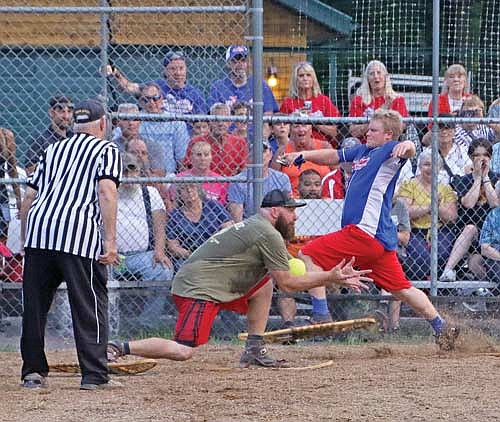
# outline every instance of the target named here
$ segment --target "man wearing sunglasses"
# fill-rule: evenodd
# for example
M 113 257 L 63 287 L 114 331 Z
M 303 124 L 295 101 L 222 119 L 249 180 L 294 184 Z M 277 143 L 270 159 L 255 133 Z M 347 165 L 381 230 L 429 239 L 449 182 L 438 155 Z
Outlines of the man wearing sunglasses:
M 142 121 L 138 132 L 143 139 L 157 142 L 162 149 L 165 159 L 162 166 L 165 170 L 167 174 L 173 174 L 178 170 L 178 166 L 185 157 L 187 148 L 190 138 L 185 122 L 181 121 Z M 141 90 L 141 95 L 139 99 L 139 104 L 143 111 L 153 114 L 161 114 L 165 111 L 162 110 L 163 96 L 161 89 L 156 83 L 147 83 Z
M 48 112 L 51 122 L 48 128 L 42 133 L 34 139 L 26 154 L 25 167 L 28 175 L 33 172 L 41 154 L 49 145 L 55 142 L 60 141 L 73 135 L 72 129 L 73 117 L 72 117 L 74 106 L 72 100 L 68 97 L 64 95 L 57 95 L 50 98 Z

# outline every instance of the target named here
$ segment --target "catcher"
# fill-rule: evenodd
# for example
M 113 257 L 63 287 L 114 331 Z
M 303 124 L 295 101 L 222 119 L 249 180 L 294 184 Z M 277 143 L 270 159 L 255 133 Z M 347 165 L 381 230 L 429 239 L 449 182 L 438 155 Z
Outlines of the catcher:
M 208 342 L 211 328 L 217 313 L 222 309 L 234 311 L 247 315 L 248 336 L 239 366 L 246 367 L 253 365 L 272 367 L 283 366 L 285 362 L 269 355 L 264 345 L 263 335 L 266 327 L 272 298 L 273 286 L 268 272 L 282 291 L 291 292 L 335 284 L 359 291 L 368 288 L 362 281 L 373 281 L 365 275 L 371 270 L 357 271 L 352 268 L 353 260 L 348 263 L 344 260 L 329 271 L 317 271 L 298 276 L 291 275 L 289 271 L 289 259 L 284 240 L 292 237 L 296 218 L 295 208 L 307 205 L 288 197 L 287 192 L 276 189 L 268 193 L 263 199 L 259 213 L 214 235 L 193 253 L 175 276 L 172 286 L 173 298 L 179 313 L 173 340 L 151 338 L 123 343 L 114 341 L 108 343 L 108 360 L 113 361 L 119 357 L 128 354 L 150 358 L 163 358 L 182 361 L 190 359 L 194 353 L 194 348 Z

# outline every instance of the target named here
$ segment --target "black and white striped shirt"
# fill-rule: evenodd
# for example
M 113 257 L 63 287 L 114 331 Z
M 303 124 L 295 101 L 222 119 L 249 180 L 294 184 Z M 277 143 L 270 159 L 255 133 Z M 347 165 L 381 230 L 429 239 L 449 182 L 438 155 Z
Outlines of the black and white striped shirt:
M 84 133 L 78 133 L 69 138 L 51 145 L 42 154 L 35 171 L 28 179 L 28 186 L 38 191 L 37 195 L 29 211 L 27 219 L 25 247 L 58 251 L 93 259 L 97 259 L 102 252 L 101 226 L 102 222 L 98 198 L 98 182 L 102 179 L 112 179 L 118 186 L 122 172 L 122 165 L 119 150 L 115 144 Z

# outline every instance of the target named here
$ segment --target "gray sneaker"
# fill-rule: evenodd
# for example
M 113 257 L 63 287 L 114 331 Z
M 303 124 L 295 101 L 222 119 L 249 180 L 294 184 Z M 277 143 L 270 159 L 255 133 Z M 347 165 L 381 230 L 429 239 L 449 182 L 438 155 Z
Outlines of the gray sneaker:
M 268 354 L 267 350 L 265 346 L 260 346 L 256 347 L 247 347 L 242 354 L 240 360 L 240 367 L 246 368 L 252 365 L 266 367 L 273 367 L 278 368 L 287 366 L 286 360 L 278 360 Z
M 92 391 L 101 390 L 108 390 L 112 389 L 123 388 L 123 384 L 117 381 L 111 380 L 107 381 L 109 382 L 99 384 L 85 383 L 80 385 L 80 390 Z
M 22 387 L 31 389 L 35 389 L 44 388 L 48 387 L 48 383 L 46 377 L 43 376 L 38 373 L 31 373 L 27 375 L 26 375 L 23 380 Z
M 456 341 L 460 333 L 460 329 L 458 327 L 450 326 L 446 326 L 441 333 L 435 335 L 435 341 L 441 351 L 450 351 L 454 349 Z

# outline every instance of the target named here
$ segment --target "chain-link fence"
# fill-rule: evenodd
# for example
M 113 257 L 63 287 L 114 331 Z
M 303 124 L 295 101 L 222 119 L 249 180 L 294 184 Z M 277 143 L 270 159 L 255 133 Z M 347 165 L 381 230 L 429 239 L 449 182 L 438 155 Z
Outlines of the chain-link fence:
M 298 210 L 295 238 L 288 247 L 292 254 L 313 237 L 340 229 L 340 217 L 352 167 L 344 166 L 282 166 L 275 160 L 281 152 L 334 146 L 349 147 L 365 140 L 366 125 L 374 107 L 393 108 L 407 116 L 403 138 L 415 143 L 418 157 L 407 162 L 400 175 L 392 218 L 400 233 L 398 254 L 408 278 L 438 301 L 469 315 L 494 315 L 498 307 L 498 263 L 483 245 L 498 245 L 498 218 L 492 210 L 499 205 L 495 187 L 500 169 L 498 118 L 480 119 L 488 113 L 474 97 L 452 103 L 456 115 L 440 118 L 435 142 L 430 136 L 431 119 L 423 118 L 429 105 L 432 80 L 419 66 L 409 74 L 387 55 L 361 56 L 385 60 L 388 68 L 402 71 L 391 76 L 395 89 L 404 86 L 404 102 L 395 92 L 385 96 L 379 104 L 348 112 L 359 87 L 373 82 L 363 77 L 361 60 L 333 90 L 327 90 L 340 113 L 333 112 L 328 100 L 306 101 L 291 97 L 289 109 L 283 106 L 287 101 L 263 85 L 262 113 L 271 114 L 281 109 L 292 116 L 267 117 L 262 128 L 252 125 L 254 89 L 250 71 L 252 57 L 260 52 L 252 44 L 252 16 L 245 1 L 195 2 L 97 2 L 81 7 L 68 1 L 42 9 L 24 9 L 21 0 L 5 4 L 18 9 L 0 10 L 4 39 L 0 68 L 5 85 L 0 95 L 4 108 L 1 125 L 13 131 L 17 146 L 17 175 L 7 161 L 5 177 L 24 177 L 32 171 L 45 146 L 71 134 L 71 110 L 77 100 L 96 96 L 106 103 L 111 113 L 109 136 L 122 150 L 126 178 L 119 191 L 117 234 L 122 263 L 109 271 L 111 335 L 128 336 L 173 330 L 176 312 L 168 290 L 175 272 L 198 246 L 220 229 L 253 213 L 258 195 L 279 186 L 308 201 L 308 206 Z M 21 315 L 22 262 L 15 191 L 8 185 L 10 221 L 2 265 L 1 316 L 8 322 Z M 368 294 L 354 295 L 342 290 L 329 293 L 329 308 L 336 319 L 352 318 L 379 310 L 413 317 L 413 312 L 373 286 Z M 299 319 L 311 316 L 311 303 L 306 293 L 283 298 L 277 291 L 269 327 L 279 327 L 286 302 Z M 73 330 L 64 287 L 58 292 L 49 317 L 48 329 L 68 338 Z M 234 313 L 221 313 L 214 327 L 214 335 L 228 339 L 245 327 L 245 320 Z M 275 53 L 276 65 L 284 55 L 289 65 L 304 59 L 307 49 L 295 47 Z M 305 71 L 311 74 L 318 63 L 318 79 L 323 88 L 342 62 L 325 74 L 320 54 Z M 312 23 L 304 5 L 298 12 L 295 43 Z M 253 143 L 254 130 L 263 130 L 266 143 Z M 408 39 L 406 57 L 419 55 L 412 50 L 416 41 Z M 438 181 L 437 196 L 431 195 L 433 179 Z M 473 81 L 475 74 L 468 70 L 464 76 Z

